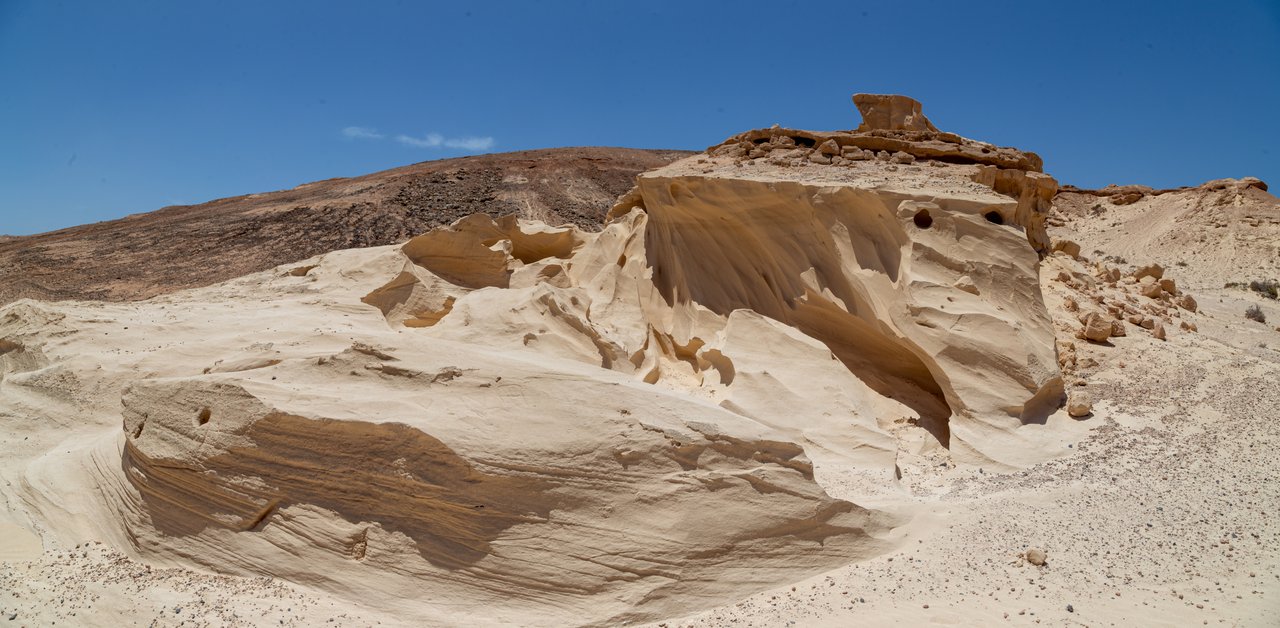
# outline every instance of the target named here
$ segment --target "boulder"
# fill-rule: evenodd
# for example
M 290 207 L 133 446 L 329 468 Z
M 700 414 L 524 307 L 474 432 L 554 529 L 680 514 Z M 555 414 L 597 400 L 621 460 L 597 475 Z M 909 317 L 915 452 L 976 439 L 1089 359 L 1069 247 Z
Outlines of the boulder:
M 1061 252 L 1073 258 L 1079 257 L 1081 253 L 1081 248 L 1079 244 L 1071 240 L 1059 239 L 1055 239 L 1052 243 L 1053 252 Z
M 1139 292 L 1142 296 L 1154 299 L 1160 298 L 1165 293 L 1157 280 L 1148 275 L 1141 278 L 1138 284 Z
M 1088 416 L 1092 413 L 1092 401 L 1090 396 L 1082 391 L 1071 391 L 1067 405 L 1067 409 L 1070 416 L 1078 418 Z
M 1086 339 L 1095 342 L 1104 342 L 1113 335 L 1111 321 L 1096 313 L 1092 313 L 1088 315 L 1084 324 L 1083 334 Z
M 1152 264 L 1140 267 L 1135 270 L 1132 275 L 1135 280 L 1140 280 L 1148 276 L 1152 277 L 1157 281 L 1163 278 L 1164 272 L 1163 267 L 1158 264 Z
M 1027 562 L 1035 566 L 1044 566 L 1047 562 L 1047 553 L 1043 550 L 1035 548 L 1031 548 L 1024 555 Z
M 862 132 L 876 130 L 939 131 L 923 114 L 921 103 L 909 97 L 900 95 L 868 94 L 854 94 L 853 101 L 862 116 L 862 121 L 856 131 Z

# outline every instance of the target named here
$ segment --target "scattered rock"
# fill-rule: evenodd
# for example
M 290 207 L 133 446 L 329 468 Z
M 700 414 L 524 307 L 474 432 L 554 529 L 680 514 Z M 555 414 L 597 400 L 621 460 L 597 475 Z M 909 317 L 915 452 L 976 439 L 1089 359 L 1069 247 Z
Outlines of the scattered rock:
M 1079 244 L 1070 240 L 1054 240 L 1052 244 L 1053 251 L 1057 252 L 1061 252 L 1073 258 L 1078 258 L 1081 253 L 1081 248 Z
M 1067 406 L 1068 414 L 1073 417 L 1079 418 L 1088 416 L 1092 414 L 1092 402 L 1091 398 L 1088 394 L 1081 391 L 1072 391 Z
M 810 154 L 809 159 L 812 162 L 825 165 L 831 164 L 832 160 L 830 156 L 821 152 L 815 151 Z
M 1111 322 L 1095 312 L 1087 316 L 1084 326 L 1083 333 L 1085 339 L 1095 342 L 1105 342 L 1112 334 L 1112 327 Z
M 1159 284 L 1158 280 L 1154 279 L 1150 276 L 1144 276 L 1139 281 L 1138 285 L 1140 294 L 1145 297 L 1156 299 L 1160 298 L 1165 293 Z
M 1024 556 L 1027 562 L 1035 566 L 1044 566 L 1047 562 L 1047 553 L 1041 549 L 1035 548 L 1027 550 Z
M 1149 265 L 1143 266 L 1134 271 L 1133 276 L 1135 280 L 1140 280 L 1148 276 L 1152 277 L 1157 281 L 1163 278 L 1164 271 L 1163 267 L 1158 264 L 1151 264 Z

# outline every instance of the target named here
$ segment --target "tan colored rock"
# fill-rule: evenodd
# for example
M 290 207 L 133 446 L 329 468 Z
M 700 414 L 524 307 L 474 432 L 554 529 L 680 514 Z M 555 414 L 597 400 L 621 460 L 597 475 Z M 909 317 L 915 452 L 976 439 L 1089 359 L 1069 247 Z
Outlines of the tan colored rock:
M 1159 280 L 1159 284 L 1162 290 L 1170 295 L 1177 295 L 1178 292 L 1175 281 L 1171 278 L 1164 277 Z
M 911 98 L 900 95 L 868 94 L 854 94 L 853 101 L 862 116 L 862 121 L 856 131 L 863 132 L 872 130 L 939 131 L 923 114 L 921 103 Z
M 893 162 L 901 164 L 909 164 L 915 162 L 916 160 L 915 156 L 905 151 L 898 151 L 893 153 L 891 157 Z
M 1124 321 L 1119 319 L 1111 321 L 1112 330 L 1111 331 L 1111 336 L 1116 337 L 1123 337 L 1127 336 L 1127 330 L 1126 332 Z
M 1145 277 L 1151 277 L 1157 281 L 1163 278 L 1164 272 L 1164 268 L 1158 264 L 1151 264 L 1137 268 L 1132 275 L 1135 280 L 1141 280 Z
M 1166 340 L 1166 330 L 1163 322 L 1156 320 L 1151 331 L 1153 337 L 1160 340 Z
M 978 287 L 969 275 L 965 275 L 956 280 L 956 281 L 952 286 L 962 291 L 976 295 L 980 294 Z
M 1043 550 L 1034 548 L 1027 551 L 1024 555 L 1027 562 L 1035 566 L 1044 566 L 1047 562 L 1047 553 Z
M 1165 293 L 1158 281 L 1148 275 L 1141 278 L 1138 284 L 1139 292 L 1142 296 L 1154 299 L 1160 298 Z
M 841 155 L 841 148 L 834 139 L 829 139 L 818 146 L 818 151 L 825 155 L 832 156 Z
M 1091 398 L 1087 393 L 1078 390 L 1074 390 L 1070 393 L 1067 405 L 1068 415 L 1078 418 L 1087 416 L 1092 413 L 1092 402 Z
M 863 161 L 872 159 L 873 155 L 869 152 L 861 148 L 854 146 L 844 146 L 841 153 L 844 159 L 852 161 Z
M 1174 301 L 1177 306 L 1185 310 L 1192 312 L 1196 312 L 1198 308 L 1198 305 L 1195 299 L 1189 294 L 1185 293 L 1177 297 Z
M 1057 181 L 1051 177 L 1039 172 L 1014 168 L 980 165 L 976 174 L 972 175 L 972 180 L 990 187 L 997 192 L 1018 199 L 1011 221 L 1006 218 L 1007 222 L 1021 226 L 1027 231 L 1027 238 L 1037 252 L 1046 256 L 1050 251 L 1051 244 L 1045 226 L 1045 220 L 1049 214 L 1057 187 Z
M 1195 332 L 1199 330 L 1194 323 L 1184 320 L 1180 322 L 1180 328 L 1185 331 Z
M 1095 342 L 1105 342 L 1112 334 L 1112 328 L 1111 321 L 1096 313 L 1092 313 L 1087 316 L 1083 330 L 1084 337 L 1089 340 Z
M 1078 258 L 1081 252 L 1081 248 L 1079 244 L 1070 240 L 1059 239 L 1053 241 L 1052 247 L 1054 252 L 1061 252 L 1073 258 Z

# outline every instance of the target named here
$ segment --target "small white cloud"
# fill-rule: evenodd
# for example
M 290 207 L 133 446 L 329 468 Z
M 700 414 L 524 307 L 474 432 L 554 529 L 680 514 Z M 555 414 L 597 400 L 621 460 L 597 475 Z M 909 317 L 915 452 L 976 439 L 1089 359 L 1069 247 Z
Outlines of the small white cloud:
M 495 140 L 491 137 L 472 137 L 446 138 L 436 133 L 430 133 L 421 138 L 401 134 L 396 136 L 395 140 L 406 145 L 423 148 L 438 148 L 442 147 L 476 152 L 488 150 L 494 146 Z
M 443 144 L 447 147 L 479 152 L 492 148 L 495 142 L 493 137 L 467 137 L 448 139 Z
M 425 138 L 419 138 L 401 134 L 395 137 L 396 141 L 406 145 L 425 148 L 431 148 L 440 147 L 444 142 L 444 138 L 438 134 L 433 133 L 425 135 Z
M 385 136 L 374 129 L 366 127 L 351 126 L 343 129 L 342 133 L 345 137 L 357 139 L 383 139 Z

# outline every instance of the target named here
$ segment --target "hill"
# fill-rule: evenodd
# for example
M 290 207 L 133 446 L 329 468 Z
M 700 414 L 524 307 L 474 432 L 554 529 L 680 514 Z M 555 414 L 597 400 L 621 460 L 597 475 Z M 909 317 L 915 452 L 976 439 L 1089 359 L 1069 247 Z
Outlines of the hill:
M 197 205 L 168 207 L 119 219 L 23 237 L 0 238 L 0 304 L 23 298 L 43 299 L 139 300 L 181 289 L 205 286 L 334 250 L 392 244 L 474 213 L 513 214 L 554 224 L 572 223 L 595 231 L 615 198 L 630 189 L 637 173 L 672 162 L 687 152 L 582 146 L 473 156 L 425 162 L 357 177 L 322 180 L 286 190 L 221 199 Z

